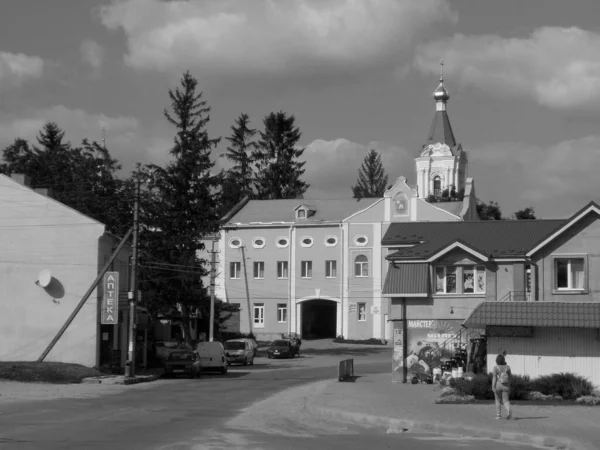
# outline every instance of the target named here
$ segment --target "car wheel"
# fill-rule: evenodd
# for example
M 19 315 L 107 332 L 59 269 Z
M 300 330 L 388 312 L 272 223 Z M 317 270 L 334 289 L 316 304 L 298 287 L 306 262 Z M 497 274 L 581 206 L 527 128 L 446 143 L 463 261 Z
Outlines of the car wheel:
M 266 356 L 269 358 L 267 359 L 272 359 L 272 356 L 270 355 Z
M 253 365 L 254 363 L 254 357 L 252 357 L 252 359 L 250 361 L 250 365 Z
M 223 375 L 227 374 L 227 366 L 223 367 L 221 370 L 221 374 Z

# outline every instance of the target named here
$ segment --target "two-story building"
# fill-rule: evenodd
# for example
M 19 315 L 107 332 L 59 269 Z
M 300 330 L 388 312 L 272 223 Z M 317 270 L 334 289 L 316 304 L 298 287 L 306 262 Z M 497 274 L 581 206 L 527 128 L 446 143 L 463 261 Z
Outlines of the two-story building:
M 391 339 L 392 331 L 389 314 L 390 300 L 381 293 L 387 269 L 386 252 L 380 243 L 391 224 L 425 222 L 457 222 L 477 220 L 475 192 L 472 179 L 466 179 L 467 155 L 456 141 L 445 109 L 449 96 L 441 79 L 434 95 L 436 110 L 426 143 L 416 159 L 418 185 L 411 189 L 403 176 L 380 198 L 324 200 L 313 199 L 253 200 L 242 202 L 225 217 L 219 241 L 219 276 L 216 281 L 218 298 L 240 306 L 240 330 L 268 339 L 287 333 L 296 333 L 306 338 L 343 336 L 347 338 L 362 339 L 372 338 Z M 425 201 L 431 194 L 443 201 L 435 202 Z

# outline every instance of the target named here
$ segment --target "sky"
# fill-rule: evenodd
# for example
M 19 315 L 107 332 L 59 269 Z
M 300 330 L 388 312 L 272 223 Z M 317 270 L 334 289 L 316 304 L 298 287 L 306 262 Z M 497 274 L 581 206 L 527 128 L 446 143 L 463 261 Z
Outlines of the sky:
M 595 176 L 600 163 L 600 8 L 598 0 L 505 0 L 501 1 L 422 0 L 3 0 L 0 18 L 0 145 L 2 149 L 18 137 L 33 140 L 45 122 L 53 121 L 66 131 L 66 138 L 76 145 L 84 138 L 101 141 L 104 129 L 108 149 L 123 165 L 123 176 L 127 176 L 136 162 L 162 164 L 168 162 L 174 131 L 162 114 L 169 105 L 168 89 L 175 87 L 186 69 L 195 76 L 211 111 L 207 131 L 211 137 L 229 137 L 231 125 L 241 113 L 248 113 L 253 127 L 261 129 L 264 115 L 281 110 L 294 115 L 301 132 L 306 172 L 304 178 L 311 185 L 304 198 L 350 198 L 362 161 L 370 147 L 380 152 L 390 181 L 404 175 L 410 184 L 415 184 L 415 161 L 425 141 L 436 108 L 432 95 L 438 83 L 440 59 L 444 60 L 445 85 L 451 95 L 447 108 L 456 139 L 469 154 L 468 176 L 473 178 L 477 197 L 486 202 L 497 201 L 505 216 L 532 205 L 540 218 L 569 217 L 591 200 L 600 201 L 600 177 Z M 225 159 L 218 156 L 226 151 L 227 142 L 224 138 L 214 153 L 217 168 L 228 167 Z

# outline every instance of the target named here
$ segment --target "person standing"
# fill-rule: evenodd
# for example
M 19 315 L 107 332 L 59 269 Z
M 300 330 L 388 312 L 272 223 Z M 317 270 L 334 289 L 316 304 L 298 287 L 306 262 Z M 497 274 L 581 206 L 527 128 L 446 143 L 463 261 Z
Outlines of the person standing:
M 497 411 L 496 419 L 501 419 L 501 406 L 503 404 L 507 412 L 506 420 L 510 420 L 512 416 L 511 404 L 509 400 L 511 371 L 510 366 L 507 365 L 504 355 L 501 354 L 496 357 L 496 365 L 493 369 L 492 389 L 495 395 L 496 413 Z

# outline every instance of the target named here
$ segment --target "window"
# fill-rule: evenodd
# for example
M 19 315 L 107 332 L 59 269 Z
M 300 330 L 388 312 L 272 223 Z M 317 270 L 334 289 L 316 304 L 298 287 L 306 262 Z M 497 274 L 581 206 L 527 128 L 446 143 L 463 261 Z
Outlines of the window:
M 276 243 L 277 247 L 282 248 L 284 248 L 288 246 L 289 244 L 288 238 L 286 237 L 278 237 Z
M 357 303 L 357 318 L 359 322 L 366 321 L 366 303 L 362 302 L 364 303 Z
M 326 278 L 337 278 L 336 261 L 334 260 L 329 260 L 325 262 L 325 266 Z
M 233 279 L 240 279 L 241 263 L 242 262 L 231 262 L 230 265 L 230 278 Z
M 304 278 L 312 278 L 312 261 L 301 261 L 301 277 Z
M 369 267 L 368 260 L 367 256 L 363 255 L 358 255 L 355 259 L 355 277 L 368 277 Z
M 277 307 L 277 319 L 278 323 L 287 323 L 287 306 L 284 302 L 284 304 L 278 304 Z
M 474 293 L 479 294 L 485 293 L 486 289 L 486 274 L 484 266 L 469 265 L 465 266 L 439 266 L 435 268 L 435 278 L 436 282 L 435 291 L 438 294 L 453 294 L 457 293 L 472 294 Z
M 234 237 L 229 240 L 229 246 L 232 248 L 240 248 L 242 244 L 242 243 L 241 239 L 237 237 Z
M 306 218 L 306 210 L 302 208 L 301 208 L 297 210 L 297 218 L 300 219 Z
M 327 236 L 325 239 L 325 245 L 328 247 L 332 247 L 337 245 L 338 240 L 336 236 Z
M 557 290 L 584 290 L 585 260 L 583 257 L 578 258 L 555 258 L 555 285 Z
M 280 279 L 287 279 L 288 277 L 288 261 L 278 261 L 277 264 L 277 278 Z
M 448 294 L 457 292 L 456 279 L 456 267 L 450 266 L 443 266 L 441 267 L 436 267 L 436 293 L 444 293 Z
M 262 261 L 256 261 L 253 263 L 254 273 L 254 278 L 257 279 L 264 279 L 264 262 Z
M 435 176 L 433 180 L 433 190 L 434 196 L 439 197 L 441 194 L 441 180 L 440 176 Z
M 264 316 L 265 310 L 264 303 L 258 303 L 253 305 L 253 324 L 255 328 L 264 328 Z
M 360 246 L 366 246 L 368 242 L 368 240 L 367 236 L 362 235 L 354 237 L 354 241 L 355 245 Z
M 264 238 L 260 237 L 253 239 L 253 247 L 258 248 L 264 248 L 266 244 L 266 242 Z
M 311 247 L 313 244 L 313 239 L 310 237 L 302 237 L 300 241 L 301 246 L 304 247 Z

